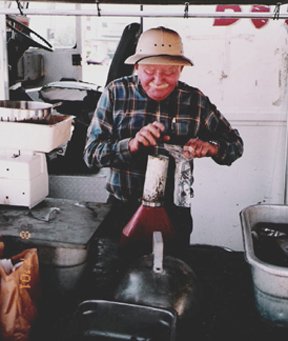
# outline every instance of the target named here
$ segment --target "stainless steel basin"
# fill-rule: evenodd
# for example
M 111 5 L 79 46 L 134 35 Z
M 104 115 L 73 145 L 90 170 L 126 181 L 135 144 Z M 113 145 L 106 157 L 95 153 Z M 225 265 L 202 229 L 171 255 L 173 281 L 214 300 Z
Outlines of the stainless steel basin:
M 255 253 L 255 246 L 253 242 L 253 234 L 258 223 L 288 224 L 288 206 L 284 205 L 270 205 L 260 204 L 250 206 L 244 209 L 240 213 L 240 217 L 242 228 L 244 244 L 245 256 L 247 261 L 251 267 L 251 272 L 254 285 L 255 301 L 257 309 L 260 315 L 264 320 L 280 326 L 288 326 L 288 267 L 274 265 L 259 259 Z

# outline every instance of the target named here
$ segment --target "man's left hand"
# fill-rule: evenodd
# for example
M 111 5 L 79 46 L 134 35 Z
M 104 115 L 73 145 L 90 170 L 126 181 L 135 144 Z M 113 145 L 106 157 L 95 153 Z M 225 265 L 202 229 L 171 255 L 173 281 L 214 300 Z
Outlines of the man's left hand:
M 194 138 L 192 139 L 191 139 L 185 144 L 183 148 L 183 152 L 184 156 L 188 159 L 194 158 L 211 157 L 216 156 L 219 150 L 219 144 L 215 143 L 204 141 L 198 138 Z

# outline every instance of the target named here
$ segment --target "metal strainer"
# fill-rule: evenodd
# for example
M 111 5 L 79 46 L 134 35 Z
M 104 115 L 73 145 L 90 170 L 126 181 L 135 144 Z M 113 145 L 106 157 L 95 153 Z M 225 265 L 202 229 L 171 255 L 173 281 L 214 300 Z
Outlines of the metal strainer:
M 12 122 L 30 120 L 48 120 L 53 111 L 54 105 L 41 102 L 31 101 L 20 101 L 4 100 L 0 100 L 0 121 L 10 121 Z

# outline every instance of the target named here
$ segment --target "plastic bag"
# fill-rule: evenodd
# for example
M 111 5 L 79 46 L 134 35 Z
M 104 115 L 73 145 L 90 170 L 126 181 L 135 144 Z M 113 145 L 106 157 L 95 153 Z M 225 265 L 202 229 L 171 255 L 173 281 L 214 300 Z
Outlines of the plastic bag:
M 25 250 L 9 259 L 0 259 L 0 339 L 4 341 L 24 341 L 29 340 L 29 336 L 33 322 L 36 318 L 37 314 L 37 303 L 40 296 L 39 269 L 37 250 L 33 248 Z M 3 257 L 4 244 L 0 241 L 0 258 Z
M 168 151 L 175 161 L 174 187 L 174 197 L 173 201 L 176 206 L 185 207 L 189 208 L 191 205 L 191 201 L 193 196 L 192 183 L 192 174 L 190 162 L 192 160 L 185 157 L 183 153 L 183 146 L 164 144 L 164 148 Z

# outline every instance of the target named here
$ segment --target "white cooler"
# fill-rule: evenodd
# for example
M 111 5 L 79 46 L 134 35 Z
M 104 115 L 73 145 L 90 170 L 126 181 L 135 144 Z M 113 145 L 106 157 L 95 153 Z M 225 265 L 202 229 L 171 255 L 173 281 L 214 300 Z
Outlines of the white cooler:
M 48 174 L 45 154 L 63 145 L 69 141 L 72 133 L 72 116 L 61 115 L 52 112 L 51 105 L 43 103 L 19 101 L 0 101 L 0 204 L 3 205 L 23 206 L 31 208 L 46 198 L 49 193 Z
M 15 155 L 4 155 L 0 151 L 0 204 L 7 205 L 14 205 L 25 206 L 30 208 L 34 206 L 44 199 L 48 195 L 49 191 L 46 157 L 44 153 L 35 153 Z

